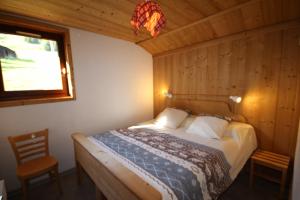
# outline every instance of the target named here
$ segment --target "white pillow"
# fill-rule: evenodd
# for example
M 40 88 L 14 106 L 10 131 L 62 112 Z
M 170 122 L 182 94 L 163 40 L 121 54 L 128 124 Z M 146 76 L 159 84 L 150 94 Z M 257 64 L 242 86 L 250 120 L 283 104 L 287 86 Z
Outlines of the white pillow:
M 164 127 L 176 129 L 184 120 L 188 115 L 188 113 L 182 110 L 171 108 L 166 108 L 164 111 L 159 114 L 154 123 L 156 125 L 160 127 Z
M 196 134 L 202 137 L 214 139 L 220 139 L 223 137 L 224 133 L 225 130 L 228 125 L 228 123 L 227 121 L 216 117 L 208 116 L 201 116 L 196 118 L 186 131 L 188 133 L 192 134 Z
M 196 118 L 196 116 L 194 115 L 189 115 L 189 116 L 185 118 L 185 119 L 179 126 L 179 128 L 184 128 L 186 130 L 192 123 Z

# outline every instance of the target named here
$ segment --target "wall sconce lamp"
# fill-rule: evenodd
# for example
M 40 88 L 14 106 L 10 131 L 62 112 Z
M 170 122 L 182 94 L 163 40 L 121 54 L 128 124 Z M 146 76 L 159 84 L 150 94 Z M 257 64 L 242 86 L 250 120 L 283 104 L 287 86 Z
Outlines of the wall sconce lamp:
M 242 101 L 242 97 L 238 96 L 229 96 L 229 98 L 232 102 L 233 103 L 229 104 L 230 110 L 232 112 L 235 114 L 237 114 L 236 111 L 237 111 L 236 108 L 237 105 L 235 104 L 238 104 Z
M 163 95 L 168 98 L 172 98 L 173 96 L 174 95 L 170 92 L 164 92 Z
M 230 99 L 234 102 L 236 103 L 240 103 L 242 101 L 242 97 L 238 96 L 230 96 L 229 99 Z

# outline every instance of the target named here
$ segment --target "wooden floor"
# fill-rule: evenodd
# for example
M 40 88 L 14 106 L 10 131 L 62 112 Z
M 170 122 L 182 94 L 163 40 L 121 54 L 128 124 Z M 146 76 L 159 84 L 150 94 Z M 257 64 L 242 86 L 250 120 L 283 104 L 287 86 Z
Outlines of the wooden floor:
M 95 200 L 95 191 L 93 182 L 89 178 L 88 176 L 84 175 L 83 181 L 82 185 L 78 187 L 77 185 L 75 172 L 74 171 L 64 174 L 61 178 L 63 190 L 63 195 L 59 196 L 58 190 L 56 186 L 55 182 L 46 182 L 42 184 L 36 185 L 31 186 L 29 196 L 30 194 L 30 200 L 54 200 L 58 199 L 65 200 Z M 249 175 L 244 170 L 241 173 L 231 186 L 219 199 L 220 200 L 274 200 L 278 199 L 279 185 L 257 178 L 255 181 L 255 186 L 253 190 L 250 190 L 248 185 L 249 179 Z M 21 199 L 21 194 L 19 193 L 9 194 L 9 200 L 16 200 Z M 286 194 L 285 199 L 288 199 Z

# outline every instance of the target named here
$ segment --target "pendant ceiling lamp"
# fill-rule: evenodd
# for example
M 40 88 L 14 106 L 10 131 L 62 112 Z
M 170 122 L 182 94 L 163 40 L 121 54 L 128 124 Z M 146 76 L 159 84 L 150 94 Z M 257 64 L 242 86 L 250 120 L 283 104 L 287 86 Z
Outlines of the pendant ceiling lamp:
M 131 24 L 133 27 L 136 34 L 141 27 L 145 27 L 150 33 L 153 37 L 157 36 L 165 25 L 166 24 L 166 20 L 163 13 L 162 12 L 160 6 L 155 2 L 151 0 L 147 0 L 140 3 L 138 4 L 135 9 L 131 20 Z

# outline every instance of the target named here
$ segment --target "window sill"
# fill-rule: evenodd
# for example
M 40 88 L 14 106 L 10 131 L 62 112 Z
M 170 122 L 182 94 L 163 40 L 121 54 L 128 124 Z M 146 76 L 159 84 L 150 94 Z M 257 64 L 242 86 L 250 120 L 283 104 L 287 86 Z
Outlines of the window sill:
M 56 102 L 69 101 L 77 99 L 75 97 L 75 96 L 72 97 L 70 96 L 66 97 L 56 97 L 44 98 L 30 99 L 18 100 L 4 101 L 0 101 L 0 107 L 6 107 L 17 106 L 28 105 L 35 104 L 52 103 Z

